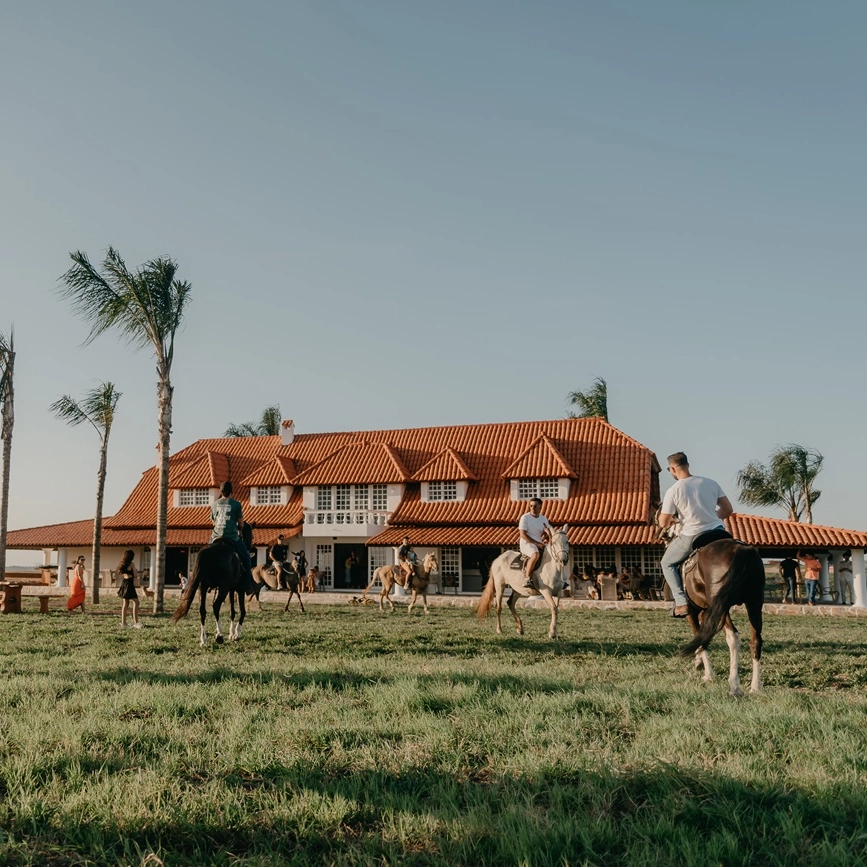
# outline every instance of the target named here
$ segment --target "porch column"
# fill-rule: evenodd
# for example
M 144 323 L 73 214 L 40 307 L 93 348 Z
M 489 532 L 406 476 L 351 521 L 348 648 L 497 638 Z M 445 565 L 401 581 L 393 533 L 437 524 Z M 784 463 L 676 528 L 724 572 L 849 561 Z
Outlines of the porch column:
M 57 587 L 66 587 L 67 585 L 66 579 L 67 555 L 67 550 L 64 548 L 58 548 L 58 570 Z
M 838 596 L 837 597 L 837 604 L 841 604 L 841 592 L 839 576 L 840 575 L 839 568 L 842 558 L 842 551 L 836 550 L 831 552 L 831 562 L 833 567 L 835 584 Z
M 821 564 L 820 580 L 821 596 L 821 600 L 825 602 L 830 602 L 831 600 L 829 577 L 829 555 L 825 553 L 815 555 Z
M 854 590 L 854 607 L 863 607 L 867 606 L 867 581 L 865 581 L 865 556 L 864 549 L 856 549 L 851 549 L 851 559 L 853 572 Z
M 149 584 L 148 588 L 152 591 L 156 591 L 155 556 L 155 549 L 152 554 L 152 564 L 149 570 Z

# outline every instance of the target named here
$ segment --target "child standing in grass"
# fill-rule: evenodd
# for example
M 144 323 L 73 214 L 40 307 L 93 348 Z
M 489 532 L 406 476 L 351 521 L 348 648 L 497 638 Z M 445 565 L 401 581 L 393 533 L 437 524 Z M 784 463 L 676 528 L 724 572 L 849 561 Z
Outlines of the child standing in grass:
M 116 570 L 122 577 L 118 590 L 118 596 L 122 597 L 121 623 L 122 627 L 126 627 L 129 602 L 132 601 L 133 613 L 133 627 L 138 628 L 143 628 L 139 618 L 139 600 L 136 590 L 136 572 L 133 562 L 134 552 L 128 549 L 124 554 Z
M 70 595 L 67 601 L 67 610 L 70 612 L 80 607 L 83 615 L 85 612 L 85 595 L 84 582 L 85 560 L 84 556 L 80 556 L 77 560 L 73 568 L 70 583 Z

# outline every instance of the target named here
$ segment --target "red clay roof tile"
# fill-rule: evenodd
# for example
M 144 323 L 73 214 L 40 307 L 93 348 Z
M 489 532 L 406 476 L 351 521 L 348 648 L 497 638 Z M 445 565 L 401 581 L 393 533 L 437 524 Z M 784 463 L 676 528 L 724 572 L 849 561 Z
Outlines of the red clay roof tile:
M 451 447 L 447 447 L 414 473 L 411 480 L 416 482 L 427 481 L 447 481 L 470 480 L 475 481 L 479 478 L 471 471 L 460 454 Z
M 508 467 L 502 472 L 502 479 L 551 478 L 577 478 L 576 473 L 547 435 L 541 434 L 535 442 Z

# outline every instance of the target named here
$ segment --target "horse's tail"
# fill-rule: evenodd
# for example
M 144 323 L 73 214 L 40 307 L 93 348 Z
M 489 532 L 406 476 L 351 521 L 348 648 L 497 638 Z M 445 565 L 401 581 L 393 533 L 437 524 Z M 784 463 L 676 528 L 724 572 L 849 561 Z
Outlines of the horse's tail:
M 478 605 L 477 614 L 478 619 L 482 620 L 486 618 L 488 614 L 495 595 L 495 581 L 492 567 L 489 574 L 489 579 L 484 589 Z
M 744 546 L 737 546 L 729 568 L 721 580 L 719 589 L 713 598 L 697 634 L 680 652 L 684 656 L 692 656 L 699 648 L 706 649 L 711 640 L 721 628 L 731 607 L 744 601 L 755 573 L 760 577 L 762 592 L 764 583 L 764 567 L 755 548 Z
M 174 622 L 186 616 L 201 582 L 200 557 L 198 555 L 194 568 L 193 573 L 181 597 L 181 602 L 171 618 Z
M 362 600 L 366 600 L 367 594 L 376 582 L 377 580 L 381 580 L 380 574 L 382 567 L 378 567 L 373 573 L 371 582 L 367 586 L 364 590 L 361 596 Z

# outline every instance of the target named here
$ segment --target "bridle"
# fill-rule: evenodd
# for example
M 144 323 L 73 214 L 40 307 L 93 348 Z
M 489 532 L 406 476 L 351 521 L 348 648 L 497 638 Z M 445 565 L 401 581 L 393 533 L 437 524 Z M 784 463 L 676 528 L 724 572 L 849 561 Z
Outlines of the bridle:
M 567 534 L 562 530 L 553 530 L 548 543 L 548 548 L 553 560 L 557 563 L 560 568 L 565 568 L 568 562 L 570 546 L 568 540 Z

